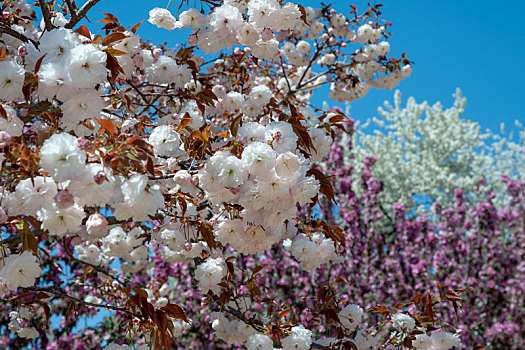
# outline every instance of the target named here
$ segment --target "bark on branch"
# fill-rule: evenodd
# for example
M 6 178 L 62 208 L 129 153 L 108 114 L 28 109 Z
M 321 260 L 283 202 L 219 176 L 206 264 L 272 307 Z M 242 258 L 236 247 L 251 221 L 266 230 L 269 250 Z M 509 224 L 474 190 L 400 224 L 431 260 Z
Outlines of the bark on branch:
M 71 29 L 81 20 L 86 16 L 88 11 L 99 2 L 102 0 L 89 0 L 82 6 L 78 12 L 79 13 L 71 12 L 70 10 L 70 19 L 68 23 L 65 26 L 66 29 Z
M 38 47 L 38 42 L 18 32 L 10 27 L 4 23 L 0 22 L 0 33 L 6 34 L 20 40 L 25 43 L 31 42 L 37 49 Z
M 52 24 L 48 6 L 47 5 L 45 1 L 46 0 L 39 0 L 39 5 L 41 9 L 45 25 L 46 31 L 51 31 L 53 28 L 53 24 Z

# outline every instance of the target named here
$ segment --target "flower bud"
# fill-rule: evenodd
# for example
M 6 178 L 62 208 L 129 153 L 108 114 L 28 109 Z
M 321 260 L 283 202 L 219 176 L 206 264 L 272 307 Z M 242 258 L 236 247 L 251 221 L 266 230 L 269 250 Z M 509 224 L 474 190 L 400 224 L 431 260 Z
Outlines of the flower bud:
M 265 28 L 261 34 L 261 37 L 262 41 L 267 41 L 273 38 L 273 33 L 271 29 L 269 28 Z
M 74 196 L 66 190 L 61 190 L 55 195 L 54 199 L 56 204 L 59 209 L 64 209 L 74 205 Z
M 26 47 L 22 46 L 19 46 L 17 52 L 18 56 L 23 57 L 27 55 L 27 51 Z
M 86 223 L 87 230 L 88 234 L 97 237 L 101 237 L 105 235 L 107 231 L 108 222 L 107 221 L 104 215 L 97 213 L 96 214 L 92 214 L 88 219 Z
M 94 175 L 94 180 L 96 184 L 101 185 L 106 179 L 106 175 L 103 171 L 99 171 L 98 173 Z
M 198 43 L 198 36 L 195 34 L 191 34 L 188 39 L 188 45 L 194 46 L 195 45 Z
M 0 148 L 4 148 L 4 147 L 8 146 L 9 142 L 11 138 L 10 134 L 8 132 L 4 131 L 0 131 Z
M 156 58 L 160 57 L 162 54 L 162 50 L 159 48 L 155 48 L 152 52 L 153 57 Z

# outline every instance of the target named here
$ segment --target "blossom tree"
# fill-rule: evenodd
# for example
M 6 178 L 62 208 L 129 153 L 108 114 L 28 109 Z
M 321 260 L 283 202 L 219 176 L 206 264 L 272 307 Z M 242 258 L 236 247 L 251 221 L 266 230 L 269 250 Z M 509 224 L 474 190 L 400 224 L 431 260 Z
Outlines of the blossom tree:
M 340 260 L 347 243 L 343 229 L 305 214 L 322 198 L 335 199 L 331 180 L 315 165 L 328 155 L 335 130 L 344 129 L 344 114 L 310 109 L 308 102 L 318 87 L 329 85 L 332 100 L 353 101 L 374 88 L 391 88 L 412 73 L 407 57 L 389 58 L 389 22 L 381 19 L 380 5 L 375 5 L 360 14 L 354 5 L 346 15 L 325 7 L 317 10 L 274 0 L 201 0 L 201 11 L 189 8 L 176 18 L 167 9 L 151 9 L 149 21 L 162 29 L 192 28 L 192 35 L 176 50 L 147 43 L 137 35 L 140 25 L 122 25 L 116 15 L 105 13 L 99 34 L 79 23 L 100 0 L 89 0 L 79 8 L 74 1 L 37 1 L 40 21 L 25 0 L 2 1 L 0 64 L 0 138 L 2 170 L 2 236 L 0 281 L 3 295 L 2 347 L 50 349 L 168 349 L 186 332 L 202 347 L 215 348 L 225 343 L 250 349 L 373 348 L 379 346 L 446 349 L 459 345 L 459 337 L 442 326 L 432 306 L 449 301 L 457 306 L 460 290 L 418 295 L 408 304 L 377 306 L 378 324 L 360 324 L 364 308 L 339 295 L 349 281 L 341 277 L 313 287 L 316 302 L 308 307 L 298 300 L 282 300 L 264 280 L 264 252 L 288 244 L 297 265 L 289 267 L 311 273 L 321 265 Z M 111 312 L 104 322 L 79 332 L 79 322 L 103 309 Z M 196 310 L 188 308 L 189 300 L 199 300 Z

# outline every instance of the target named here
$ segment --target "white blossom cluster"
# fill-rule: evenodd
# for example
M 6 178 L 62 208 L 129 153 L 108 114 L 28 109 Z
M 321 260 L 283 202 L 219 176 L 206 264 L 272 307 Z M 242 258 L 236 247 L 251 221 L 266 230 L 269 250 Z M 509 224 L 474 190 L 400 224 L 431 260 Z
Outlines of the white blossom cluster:
M 249 2 L 230 0 L 215 8 L 212 12 L 205 16 L 195 9 L 190 9 L 181 13 L 178 22 L 167 10 L 156 8 L 150 11 L 150 22 L 160 27 L 170 30 L 191 27 L 194 31 L 189 40 L 190 44 L 195 44 L 206 53 L 214 54 L 223 48 L 231 49 L 233 45 L 242 45 L 250 47 L 253 55 L 262 59 L 273 59 L 279 52 L 279 43 L 274 37 L 274 32 L 294 28 L 302 14 L 296 4 L 288 3 L 282 6 L 275 0 L 253 0 Z
M 292 255 L 299 261 L 302 268 L 307 271 L 311 271 L 317 268 L 322 264 L 332 261 L 335 262 L 340 261 L 341 258 L 337 256 L 334 245 L 334 241 L 328 238 L 322 232 L 315 232 L 308 236 L 301 233 L 296 236 L 293 240 L 290 247 Z
M 261 253 L 290 233 L 294 229 L 290 224 L 296 212 L 296 203 L 303 205 L 310 203 L 312 198 L 319 192 L 319 182 L 312 176 L 306 176 L 310 165 L 310 161 L 297 151 L 297 137 L 290 124 L 277 121 L 264 125 L 253 122 L 246 123 L 238 129 L 239 139 L 246 145 L 240 158 L 226 150 L 215 153 L 199 172 L 199 183 L 212 205 L 220 207 L 224 202 L 243 206 L 242 210 L 219 216 L 214 230 L 217 240 L 232 247 L 237 251 L 243 253 Z
M 24 338 L 33 339 L 39 336 L 39 332 L 33 327 L 28 327 L 28 321 L 33 317 L 32 310 L 26 307 L 20 307 L 18 311 L 13 311 L 9 313 L 10 323 L 9 321 L 8 327 L 12 332 L 16 332 L 19 337 Z
M 466 104 L 466 100 L 457 89 L 453 107 L 444 110 L 439 102 L 431 107 L 425 102 L 418 104 L 414 98 L 409 98 L 405 107 L 401 106 L 401 93 L 396 90 L 393 107 L 389 102 L 385 102 L 385 109 L 378 108 L 379 118 L 373 118 L 362 125 L 356 124 L 357 131 L 353 140 L 356 170 L 353 189 L 360 191 L 359 179 L 362 163 L 365 157 L 373 155 L 377 157 L 377 162 L 372 168 L 372 175 L 382 182 L 383 190 L 381 200 L 388 209 L 396 202 L 403 202 L 407 208 L 414 208 L 419 205 L 420 210 L 433 201 L 444 203 L 451 203 L 454 188 L 462 188 L 470 197 L 474 195 L 475 190 L 481 179 L 486 179 L 489 187 L 502 190 L 497 192 L 496 203 L 504 204 L 505 192 L 500 176 L 507 175 L 514 177 L 525 174 L 525 155 L 521 149 L 525 133 L 521 133 L 519 142 L 512 142 L 512 135 L 508 138 L 486 132 L 482 133 L 479 124 L 463 117 Z M 372 120 L 377 127 L 372 135 L 366 129 Z
M 409 208 L 414 208 L 419 200 L 446 202 L 451 200 L 454 189 L 461 188 L 468 192 L 472 191 L 481 178 L 478 170 L 484 162 L 484 157 L 476 153 L 476 149 L 480 148 L 488 135 L 481 134 L 479 124 L 461 117 L 464 111 L 466 100 L 458 90 L 455 96 L 454 106 L 444 110 L 439 102 L 430 108 L 426 102 L 419 104 L 413 98 L 409 98 L 405 109 L 401 105 L 401 93 L 397 90 L 394 97 L 394 106 L 385 101 L 386 110 L 382 108 L 377 109 L 380 117 L 372 119 L 379 129 L 372 134 L 364 132 L 369 123 L 357 127 L 357 132 L 353 141 L 356 167 L 354 187 L 359 193 L 358 179 L 364 158 L 371 155 L 376 156 L 378 161 L 372 168 L 372 175 L 382 182 L 383 190 L 381 200 L 388 209 L 396 202 L 402 202 Z

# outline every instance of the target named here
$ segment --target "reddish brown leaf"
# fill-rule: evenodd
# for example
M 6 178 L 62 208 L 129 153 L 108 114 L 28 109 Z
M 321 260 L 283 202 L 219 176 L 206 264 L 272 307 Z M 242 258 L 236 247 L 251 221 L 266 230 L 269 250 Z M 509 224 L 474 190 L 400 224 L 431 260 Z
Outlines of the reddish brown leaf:
M 198 230 L 203 238 L 211 249 L 213 249 L 216 247 L 216 243 L 215 238 L 212 227 L 207 223 L 203 223 Z
M 239 115 L 232 121 L 230 127 L 231 133 L 235 138 L 237 135 L 237 134 L 240 124 L 242 117 L 242 115 Z
M 89 30 L 86 25 L 81 25 L 80 27 L 75 30 L 74 31 L 74 32 L 87 38 L 91 40 L 91 34 Z
M 116 33 L 109 34 L 101 43 L 102 45 L 107 46 L 117 41 L 127 38 L 128 36 L 121 32 L 114 32 Z
M 42 62 L 44 58 L 47 54 L 47 53 L 45 54 L 39 58 L 35 65 L 35 74 L 37 74 L 41 66 Z
M 112 135 L 115 135 L 115 127 L 113 123 L 110 120 L 106 119 L 96 119 L 99 124 L 100 124 L 102 128 Z
M 222 132 L 221 132 L 213 136 L 219 137 L 228 138 L 232 137 L 231 136 L 231 135 L 230 131 L 224 131 Z
M 131 32 L 135 34 L 138 29 L 140 26 L 144 21 L 143 19 L 142 21 L 136 24 L 132 27 Z
M 308 169 L 307 175 L 313 175 L 320 183 L 320 192 L 322 193 L 329 199 L 330 203 L 334 203 L 335 205 L 335 196 L 333 188 L 329 178 L 320 171 L 317 169 L 313 168 L 309 170 Z
M 188 323 L 190 322 L 186 315 L 185 314 L 184 310 L 179 306 L 175 304 L 169 304 L 161 308 L 161 310 L 165 311 L 167 314 L 174 318 L 182 320 Z

